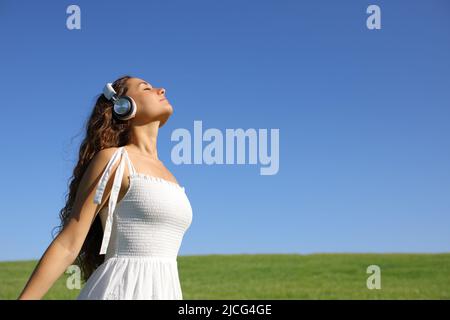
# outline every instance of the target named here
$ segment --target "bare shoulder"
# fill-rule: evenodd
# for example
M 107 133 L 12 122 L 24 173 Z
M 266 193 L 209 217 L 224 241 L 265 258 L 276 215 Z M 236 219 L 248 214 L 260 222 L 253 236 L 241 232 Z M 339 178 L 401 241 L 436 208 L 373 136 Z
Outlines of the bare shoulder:
M 110 160 L 114 153 L 118 148 L 116 147 L 109 147 L 111 148 L 106 148 L 99 151 L 95 154 L 89 163 L 83 176 L 80 182 L 79 189 L 80 196 L 84 199 L 90 195 L 92 196 L 94 187 L 100 178 L 107 164 Z M 115 168 L 118 164 L 114 165 L 113 172 Z
M 92 160 L 92 162 L 104 162 L 105 160 L 109 161 L 109 160 L 112 156 L 119 148 L 117 147 L 108 147 L 110 148 L 105 148 L 97 152 L 94 156 Z
M 106 148 L 96 153 L 91 160 L 82 176 L 77 189 L 75 198 L 72 209 L 71 218 L 61 233 L 60 239 L 65 243 L 67 248 L 72 248 L 71 250 L 75 252 L 79 251 L 94 220 L 101 208 L 106 202 L 106 197 L 103 197 L 101 204 L 94 202 L 96 186 L 107 164 L 117 148 Z M 105 188 L 105 193 L 109 194 L 112 185 L 110 181 Z

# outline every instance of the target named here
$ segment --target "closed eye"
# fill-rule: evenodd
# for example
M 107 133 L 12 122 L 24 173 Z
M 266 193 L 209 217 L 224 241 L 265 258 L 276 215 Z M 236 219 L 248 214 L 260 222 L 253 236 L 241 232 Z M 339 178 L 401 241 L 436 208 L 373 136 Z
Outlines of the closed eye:
M 151 88 L 146 88 L 143 90 L 151 90 Z

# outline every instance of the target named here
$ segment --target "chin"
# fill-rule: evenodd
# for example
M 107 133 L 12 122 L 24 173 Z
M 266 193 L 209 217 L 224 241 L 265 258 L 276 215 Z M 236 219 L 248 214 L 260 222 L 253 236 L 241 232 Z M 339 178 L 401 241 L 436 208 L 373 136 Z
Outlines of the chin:
M 165 124 L 172 114 L 173 112 L 172 108 L 171 111 L 166 113 L 162 115 L 161 114 L 159 127 L 160 128 Z
M 171 104 L 169 103 L 167 103 L 166 108 L 167 111 L 170 112 L 171 115 L 173 112 L 173 108 Z

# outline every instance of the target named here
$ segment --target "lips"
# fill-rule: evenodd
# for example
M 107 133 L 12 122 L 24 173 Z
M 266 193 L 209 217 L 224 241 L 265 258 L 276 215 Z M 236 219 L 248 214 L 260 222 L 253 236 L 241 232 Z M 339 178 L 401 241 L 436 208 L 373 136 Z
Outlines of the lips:
M 166 100 L 168 99 L 164 98 L 159 101 L 161 102 Z

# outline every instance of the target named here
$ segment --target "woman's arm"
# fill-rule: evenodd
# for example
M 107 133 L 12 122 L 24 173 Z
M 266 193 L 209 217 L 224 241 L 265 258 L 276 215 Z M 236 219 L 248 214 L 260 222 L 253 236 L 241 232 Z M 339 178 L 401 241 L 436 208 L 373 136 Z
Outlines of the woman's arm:
M 38 264 L 34 270 L 25 287 L 18 299 L 20 300 L 37 299 L 41 299 L 55 282 L 67 268 L 75 260 L 77 253 L 72 251 L 64 246 L 57 236 L 51 243 L 41 258 Z
M 67 224 L 63 229 L 51 243 L 42 256 L 21 293 L 18 298 L 19 300 L 32 299 L 41 299 L 64 272 L 75 260 L 79 253 L 89 230 L 98 212 L 102 208 L 109 196 L 112 187 L 113 179 L 109 180 L 105 188 L 105 193 L 101 204 L 95 204 L 93 200 L 95 195 L 95 191 L 97 184 L 102 172 L 116 148 L 108 148 L 98 152 L 91 161 L 80 182 L 75 199 L 71 216 Z M 117 169 L 118 164 L 115 164 L 111 174 Z

